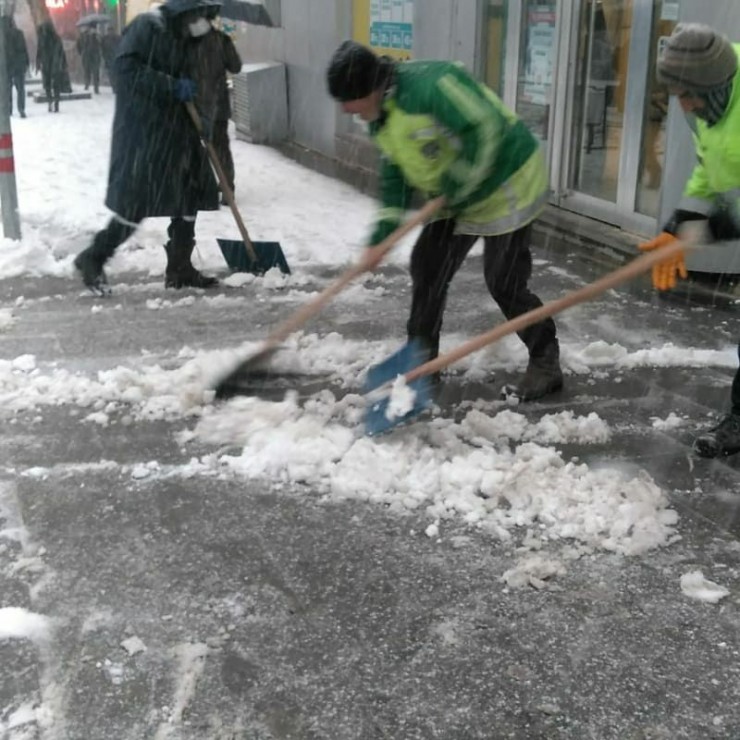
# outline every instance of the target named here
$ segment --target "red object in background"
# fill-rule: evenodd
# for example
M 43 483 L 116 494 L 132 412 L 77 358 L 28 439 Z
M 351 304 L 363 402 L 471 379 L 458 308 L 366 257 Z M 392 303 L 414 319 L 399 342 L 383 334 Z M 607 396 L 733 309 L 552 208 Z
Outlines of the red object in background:
M 78 34 L 76 23 L 79 18 L 87 13 L 86 4 L 83 0 L 45 0 L 45 4 L 48 9 L 56 31 L 63 40 L 67 39 L 69 40 L 76 39 Z

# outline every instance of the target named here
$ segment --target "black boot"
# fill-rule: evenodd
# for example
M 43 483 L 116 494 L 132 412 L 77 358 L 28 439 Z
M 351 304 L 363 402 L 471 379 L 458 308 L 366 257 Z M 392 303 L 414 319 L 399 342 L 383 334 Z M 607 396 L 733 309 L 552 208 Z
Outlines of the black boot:
M 74 261 L 74 265 L 80 274 L 82 278 L 84 285 L 92 291 L 101 295 L 106 295 L 110 293 L 110 288 L 103 267 L 107 259 L 100 256 L 93 247 L 89 247 L 78 254 Z
M 728 456 L 740 452 L 740 416 L 732 413 L 723 417 L 718 424 L 699 436 L 694 442 L 693 449 L 696 454 L 705 458 L 714 458 L 720 456 Z
M 179 289 L 189 287 L 205 289 L 217 287 L 219 283 L 216 278 L 203 275 L 191 264 L 191 257 L 195 242 L 187 244 L 177 245 L 171 240 L 164 245 L 167 255 L 167 265 L 165 273 L 165 287 Z
M 511 386 L 507 386 L 502 391 L 502 398 L 507 399 L 513 397 L 522 402 L 536 400 L 561 389 L 563 385 L 563 376 L 559 360 L 559 344 L 555 342 L 548 346 L 542 354 L 535 357 L 531 357 L 524 375 L 518 384 Z

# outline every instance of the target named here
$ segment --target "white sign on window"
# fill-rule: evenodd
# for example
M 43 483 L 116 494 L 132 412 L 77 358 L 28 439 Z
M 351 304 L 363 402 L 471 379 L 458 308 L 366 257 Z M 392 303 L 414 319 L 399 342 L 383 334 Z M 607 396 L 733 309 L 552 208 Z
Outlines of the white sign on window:
M 413 45 L 413 0 L 370 0 L 370 46 L 378 48 L 410 53 Z
M 664 0 L 661 9 L 661 20 L 678 21 L 679 13 L 679 6 L 680 4 L 678 0 Z

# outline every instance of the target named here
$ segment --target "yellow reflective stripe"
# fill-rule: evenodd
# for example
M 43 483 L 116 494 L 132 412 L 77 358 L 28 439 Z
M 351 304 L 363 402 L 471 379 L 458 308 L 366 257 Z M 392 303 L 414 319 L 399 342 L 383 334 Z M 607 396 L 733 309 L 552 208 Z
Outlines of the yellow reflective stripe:
M 494 219 L 488 222 L 483 223 L 461 220 L 456 221 L 455 234 L 461 234 L 483 236 L 491 236 L 513 232 L 533 221 L 540 213 L 545 206 L 549 196 L 545 191 L 539 198 L 529 205 L 514 212 Z
M 497 132 L 494 118 L 490 112 L 488 103 L 466 88 L 456 84 L 452 76 L 446 75 L 439 80 L 438 86 L 469 122 L 474 124 L 479 141 L 479 147 L 473 164 L 460 159 L 455 160 L 449 168 L 449 174 L 462 185 L 458 197 L 462 200 L 475 190 L 485 178 L 493 161 L 497 143 Z
M 421 129 L 411 132 L 410 138 L 414 139 L 425 138 L 432 138 L 438 136 L 441 132 L 439 128 L 435 126 Z

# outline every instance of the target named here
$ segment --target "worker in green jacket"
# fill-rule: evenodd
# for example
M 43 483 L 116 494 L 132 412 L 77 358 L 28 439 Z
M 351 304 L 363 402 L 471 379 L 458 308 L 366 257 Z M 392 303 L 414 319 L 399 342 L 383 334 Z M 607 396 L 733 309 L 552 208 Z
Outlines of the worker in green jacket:
M 444 61 L 416 61 L 396 63 L 353 41 L 346 41 L 335 51 L 326 73 L 330 95 L 341 104 L 343 111 L 361 117 L 369 126 L 369 134 L 381 151 L 381 207 L 363 259 L 367 269 L 374 269 L 381 259 L 372 249 L 399 225 L 415 190 L 430 198 L 444 194 L 448 208 L 423 228 L 411 254 L 412 302 L 407 327 L 408 339 L 420 341 L 428 350 L 430 359 L 438 354 L 444 308 L 450 281 L 479 237 L 484 239 L 484 275 L 487 287 L 508 320 L 543 305 L 528 286 L 533 262 L 530 254 L 531 225 L 547 201 L 547 175 L 538 142 L 516 115 L 486 86 L 476 81 L 460 64 Z M 529 352 L 529 364 L 521 381 L 507 392 L 526 402 L 560 389 L 563 383 L 555 323 L 549 318 L 519 333 Z
M 659 236 L 639 247 L 644 251 L 663 247 L 675 241 L 684 223 L 691 221 L 704 223 L 708 241 L 720 241 L 740 238 L 740 77 L 739 68 L 740 46 L 731 44 L 725 36 L 705 24 L 678 24 L 668 39 L 657 62 L 657 77 L 678 100 L 692 129 L 698 161 L 685 187 L 682 200 Z M 740 368 L 732 384 L 730 409 L 717 425 L 696 437 L 693 450 L 702 457 L 715 457 L 740 453 Z M 687 272 L 684 256 L 680 255 L 653 268 L 653 284 L 659 291 L 675 287 L 678 277 L 687 278 Z

